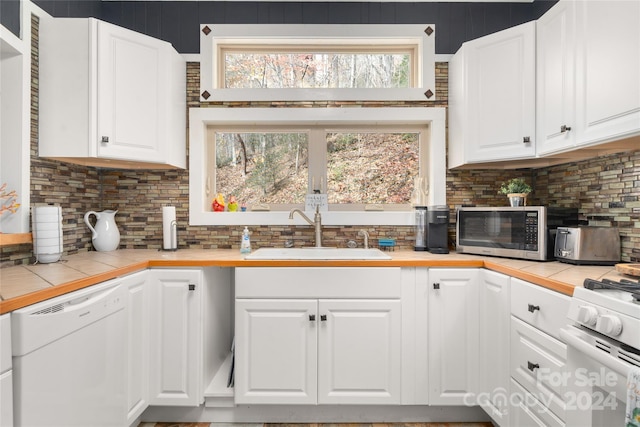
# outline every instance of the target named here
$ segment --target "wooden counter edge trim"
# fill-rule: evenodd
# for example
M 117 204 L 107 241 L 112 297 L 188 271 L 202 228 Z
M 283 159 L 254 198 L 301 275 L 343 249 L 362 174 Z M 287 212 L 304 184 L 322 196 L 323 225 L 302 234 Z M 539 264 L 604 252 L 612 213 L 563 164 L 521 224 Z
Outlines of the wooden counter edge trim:
M 484 261 L 484 267 L 490 270 L 498 272 L 523 280 L 527 281 L 532 283 L 564 294 L 572 297 L 575 287 L 576 286 L 552 279 L 551 279 L 526 272 L 489 261 Z
M 23 295 L 5 300 L 0 302 L 0 315 L 12 311 L 31 305 L 90 286 L 125 275 L 144 270 L 148 268 L 148 262 L 144 261 L 122 267 L 117 268 L 108 272 L 95 275 L 58 285 L 52 285 L 51 287 L 39 290 Z

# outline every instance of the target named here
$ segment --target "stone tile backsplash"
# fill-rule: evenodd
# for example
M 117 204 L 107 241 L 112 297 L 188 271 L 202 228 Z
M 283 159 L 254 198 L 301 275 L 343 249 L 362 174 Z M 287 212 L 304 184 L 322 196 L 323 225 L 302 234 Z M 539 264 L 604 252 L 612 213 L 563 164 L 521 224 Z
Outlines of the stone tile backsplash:
M 162 243 L 162 206 L 171 205 L 176 207 L 180 248 L 239 248 L 242 226 L 188 226 L 188 170 L 118 170 L 83 167 L 39 158 L 37 154 L 38 136 L 38 19 L 32 17 L 32 59 L 31 176 L 31 198 L 33 205 L 52 203 L 62 206 L 65 255 L 92 249 L 90 232 L 82 220 L 85 212 L 92 210 L 117 209 L 116 221 L 121 233 L 121 248 L 160 248 Z M 618 226 L 621 230 L 623 261 L 640 261 L 640 149 L 629 153 L 615 154 L 579 162 L 533 170 L 457 170 L 447 172 L 447 202 L 451 210 L 450 239 L 455 242 L 455 209 L 462 205 L 498 206 L 507 204 L 506 198 L 497 192 L 502 182 L 513 177 L 524 177 L 534 188 L 528 204 L 571 205 L 579 207 L 582 219 L 592 225 Z M 370 232 L 372 246 L 377 244 L 377 238 L 395 238 L 400 249 L 413 249 L 413 227 L 368 226 L 364 227 L 326 227 L 323 237 L 327 245 L 345 246 L 349 239 L 360 241 L 356 236 L 359 228 L 365 228 Z M 281 246 L 289 239 L 299 246 L 313 243 L 313 228 L 304 226 L 251 226 L 253 247 Z M 199 103 L 199 63 L 188 63 L 186 70 L 188 107 L 232 108 L 240 106 L 309 107 L 309 102 L 299 106 L 294 103 Z M 352 102 L 348 104 L 443 107 L 447 105 L 448 63 L 436 63 L 436 102 L 420 102 L 380 103 Z M 32 245 L 1 247 L 1 266 L 33 262 Z M 311 103 L 313 108 L 337 107 L 343 104 L 336 102 Z

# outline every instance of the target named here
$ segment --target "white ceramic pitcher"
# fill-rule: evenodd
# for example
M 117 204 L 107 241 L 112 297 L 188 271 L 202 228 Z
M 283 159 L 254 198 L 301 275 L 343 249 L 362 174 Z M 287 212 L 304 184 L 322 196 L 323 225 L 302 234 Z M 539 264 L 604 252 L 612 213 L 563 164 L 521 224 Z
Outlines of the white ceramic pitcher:
M 90 211 L 85 214 L 84 219 L 86 224 L 92 232 L 92 242 L 96 251 L 112 251 L 118 248 L 120 240 L 120 234 L 115 221 L 115 216 L 118 211 L 110 210 L 106 210 L 101 212 Z M 95 227 L 90 223 L 89 218 L 92 214 L 96 216 L 96 223 Z

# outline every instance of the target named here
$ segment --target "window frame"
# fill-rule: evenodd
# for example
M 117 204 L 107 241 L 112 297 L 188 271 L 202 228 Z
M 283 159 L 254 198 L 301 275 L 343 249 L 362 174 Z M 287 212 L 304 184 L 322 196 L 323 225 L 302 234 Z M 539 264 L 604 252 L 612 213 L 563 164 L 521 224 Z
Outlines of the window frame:
M 420 136 L 418 159 L 419 176 L 425 176 L 428 171 L 428 161 L 427 146 L 429 129 L 427 124 L 415 124 L 357 125 L 353 124 L 337 125 L 309 124 L 305 126 L 293 125 L 285 127 L 281 125 L 276 126 L 264 124 L 255 125 L 231 126 L 227 124 L 212 125 L 207 127 L 207 132 L 213 133 L 209 140 L 215 139 L 215 133 L 306 133 L 308 137 L 308 158 L 307 195 L 315 182 L 317 188 L 321 185 L 328 186 L 329 162 L 329 156 L 326 147 L 326 138 L 329 133 L 375 133 L 379 134 L 400 133 L 414 133 Z M 328 203 L 329 209 L 336 211 L 365 211 L 374 209 L 381 204 L 351 203 Z M 268 203 L 269 207 L 274 211 L 287 211 L 294 208 L 301 208 L 301 203 Z M 217 169 L 216 162 L 217 151 L 207 146 L 207 171 Z M 390 211 L 405 211 L 410 209 L 410 203 L 404 204 L 382 204 L 383 210 Z M 217 173 L 209 176 L 209 188 L 217 188 Z
M 189 225 L 291 225 L 286 211 L 210 212 L 209 206 L 214 196 L 210 177 L 207 171 L 207 146 L 215 134 L 208 129 L 222 125 L 239 127 L 263 125 L 288 127 L 318 125 L 327 126 L 361 126 L 427 125 L 425 148 L 428 167 L 425 176 L 428 180 L 428 205 L 446 205 L 446 158 L 445 139 L 446 117 L 445 108 L 414 107 L 308 108 L 256 108 L 190 108 L 189 113 L 189 169 Z M 323 225 L 412 225 L 414 220 L 412 209 L 401 210 L 369 211 L 365 210 L 345 211 L 331 209 L 323 214 Z M 303 225 L 302 219 L 295 219 L 295 224 Z M 304 210 L 303 205 L 295 206 Z
M 201 25 L 200 40 L 200 101 L 341 101 L 352 100 L 367 101 L 371 100 L 392 101 L 436 101 L 435 78 L 435 24 L 269 24 L 244 25 L 224 24 Z M 407 48 L 414 49 L 414 61 L 411 72 L 416 74 L 412 78 L 415 87 L 405 88 L 372 88 L 366 89 L 344 88 L 317 89 L 303 88 L 241 88 L 229 89 L 220 87 L 218 74 L 222 68 L 219 59 L 222 49 L 235 45 L 242 46 L 269 47 L 273 45 L 295 47 L 314 46 L 344 46 L 350 48 L 361 45 L 363 49 L 371 49 L 372 45 Z

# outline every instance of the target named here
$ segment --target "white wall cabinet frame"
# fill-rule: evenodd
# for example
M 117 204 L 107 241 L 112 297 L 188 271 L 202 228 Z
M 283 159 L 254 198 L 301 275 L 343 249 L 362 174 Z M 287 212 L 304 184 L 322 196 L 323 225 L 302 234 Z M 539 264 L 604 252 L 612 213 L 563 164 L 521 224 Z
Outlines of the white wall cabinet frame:
M 91 166 L 130 168 L 186 168 L 186 115 L 186 71 L 185 62 L 169 43 L 92 18 L 59 18 L 43 17 L 40 22 L 39 125 L 39 156 Z

